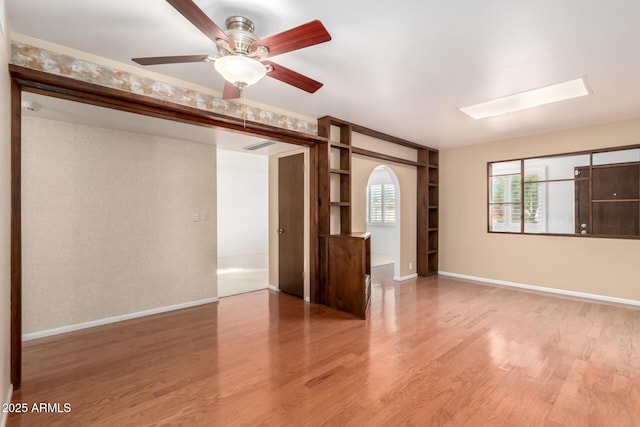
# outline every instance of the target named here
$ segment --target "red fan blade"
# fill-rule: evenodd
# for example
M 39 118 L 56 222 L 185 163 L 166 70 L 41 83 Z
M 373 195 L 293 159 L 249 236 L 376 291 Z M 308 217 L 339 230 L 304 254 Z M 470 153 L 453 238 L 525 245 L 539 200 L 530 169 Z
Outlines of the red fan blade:
M 223 39 L 227 41 L 232 48 L 235 46 L 233 41 L 229 39 L 222 29 L 216 24 L 191 0 L 168 0 L 166 1 L 179 12 L 197 28 L 211 39 L 215 43 L 217 39 Z
M 236 99 L 241 97 L 241 94 L 240 89 L 231 83 L 225 80 L 225 84 L 223 92 L 223 99 Z
M 270 65 L 273 69 L 266 74 L 271 77 L 313 94 L 324 85 L 323 84 L 292 70 L 269 61 L 263 61 L 263 65 Z
M 153 57 L 134 58 L 131 60 L 141 65 L 149 65 L 166 64 L 179 63 L 202 62 L 209 62 L 212 60 L 209 55 L 185 55 L 183 56 L 175 56 Z
M 266 46 L 270 51 L 263 57 L 270 57 L 291 51 L 300 49 L 321 43 L 331 40 L 331 36 L 323 25 L 318 19 L 283 32 L 257 41 L 252 44 L 252 51 L 259 46 Z

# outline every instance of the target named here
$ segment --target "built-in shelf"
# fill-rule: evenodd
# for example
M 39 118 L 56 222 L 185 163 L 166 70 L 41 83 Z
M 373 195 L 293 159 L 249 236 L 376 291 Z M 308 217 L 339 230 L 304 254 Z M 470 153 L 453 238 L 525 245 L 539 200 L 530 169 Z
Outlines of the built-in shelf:
M 418 251 L 417 272 L 421 277 L 438 273 L 439 164 L 439 154 L 438 150 L 378 132 L 333 117 L 327 116 L 318 120 L 318 135 L 327 138 L 327 142 L 317 146 L 318 178 L 318 260 L 319 267 L 317 301 L 364 318 L 369 297 L 370 279 L 370 265 L 369 256 L 362 257 L 356 253 L 370 252 L 370 239 L 351 235 L 352 195 L 352 155 L 363 156 L 385 162 L 397 163 L 414 167 L 417 173 L 417 219 Z M 352 136 L 354 132 L 416 150 L 416 159 L 408 159 L 352 146 Z
M 323 171 L 319 182 L 328 184 L 328 196 L 329 205 L 332 209 L 320 213 L 319 221 L 323 224 L 318 231 L 330 234 L 351 234 L 351 156 L 352 152 L 351 139 L 351 128 L 347 123 L 331 117 L 326 117 L 319 120 L 318 125 L 318 134 L 329 139 L 326 149 L 320 159 Z
M 426 154 L 428 167 L 426 171 L 427 189 L 427 198 L 426 202 L 428 206 L 426 222 L 427 228 L 426 244 L 427 272 L 428 275 L 438 274 L 438 217 L 439 195 L 439 151 L 430 149 Z
M 351 147 L 350 145 L 338 142 L 329 142 L 330 146 L 333 147 L 343 149 L 350 149 Z
M 333 173 L 347 175 L 351 174 L 349 170 L 337 169 L 330 169 L 330 172 Z

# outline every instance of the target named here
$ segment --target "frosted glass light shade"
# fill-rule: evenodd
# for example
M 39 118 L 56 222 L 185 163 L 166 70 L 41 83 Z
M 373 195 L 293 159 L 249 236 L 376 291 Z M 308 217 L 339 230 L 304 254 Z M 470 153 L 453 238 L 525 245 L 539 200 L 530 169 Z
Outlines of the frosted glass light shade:
M 250 86 L 258 82 L 266 75 L 266 69 L 264 65 L 257 60 L 247 57 L 237 55 L 233 56 L 225 56 L 217 59 L 214 64 L 215 69 L 222 75 L 224 79 L 238 87 L 243 87 Z
M 459 109 L 476 120 L 522 110 L 536 107 L 547 104 L 579 97 L 592 94 L 587 87 L 586 77 L 584 77 L 560 83 L 507 96 L 488 101 Z

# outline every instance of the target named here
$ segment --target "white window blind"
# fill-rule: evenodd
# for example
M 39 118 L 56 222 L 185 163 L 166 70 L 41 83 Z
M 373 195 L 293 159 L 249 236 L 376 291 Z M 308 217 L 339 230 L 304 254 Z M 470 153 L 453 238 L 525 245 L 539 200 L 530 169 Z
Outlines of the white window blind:
M 369 223 L 394 223 L 396 219 L 395 206 L 395 188 L 393 184 L 372 184 L 367 187 L 367 219 Z
M 393 185 L 389 184 L 383 184 L 383 222 L 387 223 L 391 223 L 395 222 L 395 189 Z

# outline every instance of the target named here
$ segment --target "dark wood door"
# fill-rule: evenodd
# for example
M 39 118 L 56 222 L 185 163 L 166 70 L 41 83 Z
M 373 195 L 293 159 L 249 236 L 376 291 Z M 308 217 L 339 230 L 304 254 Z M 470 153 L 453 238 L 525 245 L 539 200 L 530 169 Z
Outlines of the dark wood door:
M 298 154 L 291 156 L 283 157 L 279 159 L 278 173 L 279 209 L 279 287 L 281 291 L 303 298 L 304 267 L 304 154 Z

